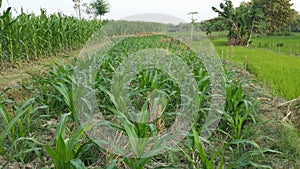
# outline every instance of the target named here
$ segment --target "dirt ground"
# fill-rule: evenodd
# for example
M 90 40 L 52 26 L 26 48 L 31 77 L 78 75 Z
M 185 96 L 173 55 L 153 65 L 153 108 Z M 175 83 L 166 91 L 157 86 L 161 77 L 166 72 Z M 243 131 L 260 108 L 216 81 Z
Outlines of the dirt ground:
M 14 65 L 7 63 L 0 63 L 0 91 L 5 89 L 6 88 L 13 88 L 13 87 L 21 85 L 22 81 L 24 80 L 28 80 L 31 78 L 30 74 L 40 74 L 40 75 L 48 71 L 49 71 L 49 66 L 51 65 L 58 64 L 63 63 L 61 62 L 67 63 L 71 62 L 79 53 L 79 50 L 75 51 L 74 51 L 66 53 L 61 53 L 55 56 L 43 58 L 36 60 L 28 62 L 29 61 L 25 61 L 20 64 L 12 64 Z

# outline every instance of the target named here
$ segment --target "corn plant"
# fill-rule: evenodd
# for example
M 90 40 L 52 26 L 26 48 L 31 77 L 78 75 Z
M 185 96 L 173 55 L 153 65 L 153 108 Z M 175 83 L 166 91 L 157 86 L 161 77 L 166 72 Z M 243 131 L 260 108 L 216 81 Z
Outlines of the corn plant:
M 20 138 L 24 138 L 29 136 L 29 133 L 33 132 L 33 118 L 37 116 L 38 110 L 46 108 L 45 106 L 35 107 L 34 106 L 35 99 L 30 99 L 26 101 L 19 107 L 16 107 L 16 110 L 10 112 L 1 102 L 0 107 L 0 112 L 2 124 L 0 127 L 3 128 L 3 129 L 0 136 L 0 154 L 11 152 L 13 152 L 9 150 L 15 149 L 14 150 L 21 152 L 25 149 L 26 149 L 26 146 L 18 141 Z M 12 156 L 17 158 L 19 158 L 16 156 Z M 10 146 L 13 145 L 12 147 Z M 19 157 L 22 158 L 24 157 Z
M 31 75 L 35 92 L 36 101 L 43 105 L 47 105 L 48 107 L 47 111 L 55 114 L 56 115 L 60 116 L 60 112 L 71 112 L 73 120 L 77 123 L 77 115 L 75 109 L 72 93 L 72 87 L 73 79 L 72 74 L 74 70 L 74 66 L 68 66 L 64 63 L 60 63 L 62 64 L 57 64 L 50 67 L 51 69 L 47 76 L 43 77 L 38 77 L 34 75 Z
M 234 82 L 229 80 L 228 81 L 225 87 L 226 89 L 226 105 L 224 114 L 225 124 L 225 128 L 224 132 L 228 131 L 233 131 L 233 133 L 228 133 L 227 135 L 233 139 L 243 139 L 244 135 L 243 131 L 242 131 L 247 121 L 251 120 L 254 124 L 255 122 L 255 117 L 254 119 L 255 111 L 255 104 L 252 104 L 246 97 L 242 90 L 242 83 L 238 82 Z
M 84 136 L 84 132 L 90 129 L 92 125 L 87 123 L 78 128 L 76 132 L 69 139 L 65 139 L 65 130 L 67 118 L 71 113 L 67 113 L 69 114 L 63 114 L 59 122 L 56 127 L 55 144 L 55 149 L 51 148 L 51 146 L 47 145 L 44 146 L 45 150 L 47 153 L 52 159 L 56 169 L 69 169 L 73 168 L 80 169 L 86 168 L 84 164 L 80 159 L 81 151 L 85 150 L 86 145 L 88 144 L 80 144 L 80 139 Z
M 98 93 L 100 111 L 110 120 L 113 115 L 117 120 L 113 120 L 109 125 L 129 137 L 129 145 L 135 157 L 129 158 L 124 158 L 124 162 L 131 168 L 143 168 L 148 164 L 151 159 L 146 155 L 151 155 L 151 150 L 158 151 L 165 149 L 161 143 L 165 138 L 155 140 L 159 133 L 170 127 L 175 120 L 180 106 L 180 101 L 181 92 L 178 85 L 171 77 L 162 70 L 152 69 L 146 69 L 138 72 L 136 76 L 132 77 L 130 84 L 128 84 L 128 93 L 130 101 L 135 108 L 140 111 L 139 117 L 140 123 L 129 121 L 132 119 L 127 116 L 126 112 L 122 112 L 117 108 L 121 106 L 115 101 L 122 98 L 115 95 L 119 94 L 109 90 L 112 83 L 111 80 L 116 69 L 122 61 L 122 56 L 126 57 L 130 57 L 129 53 L 150 48 L 161 48 L 166 49 L 178 56 L 191 67 L 196 78 L 201 97 L 204 97 L 208 89 L 209 80 L 207 71 L 203 67 L 200 60 L 193 51 L 184 44 L 179 41 L 164 35 L 154 35 L 140 38 L 138 37 L 130 37 L 120 41 L 109 50 L 101 62 L 98 73 L 96 77 L 96 88 L 100 89 Z M 160 112 L 156 111 L 156 118 L 148 124 L 148 121 L 155 107 L 160 107 Z M 164 104 L 160 106 L 153 102 L 152 97 L 158 95 L 162 97 L 159 97 Z M 152 145 L 151 149 L 145 153 L 145 149 Z M 148 143 L 151 139 L 151 144 Z
M 135 157 L 124 158 L 124 162 L 131 168 L 143 168 L 151 158 L 151 154 L 162 150 L 167 147 L 162 146 L 163 140 L 170 138 L 166 137 L 159 139 L 158 136 L 158 130 L 156 126 L 152 123 L 148 124 L 146 123 L 149 118 L 148 101 L 146 101 L 141 108 L 140 123 L 133 123 L 121 112 L 112 107 L 107 107 L 109 111 L 110 111 L 117 117 L 121 124 L 115 123 L 116 122 L 109 123 L 111 127 L 121 131 L 124 131 L 129 138 L 130 147 Z M 109 96 L 111 101 L 114 102 L 116 99 L 113 94 L 106 89 L 102 88 L 103 91 Z M 149 148 L 150 145 L 150 150 L 146 151 L 147 146 Z M 154 137 L 154 139 L 150 139 L 150 137 Z
M 268 165 L 260 164 L 257 163 L 251 160 L 255 157 L 256 157 L 260 158 L 265 157 L 265 153 L 268 153 L 281 154 L 281 152 L 267 148 L 261 148 L 255 141 L 247 139 L 242 139 L 238 140 L 234 140 L 226 144 L 224 147 L 230 150 L 231 150 L 232 153 L 237 153 L 232 151 L 234 150 L 232 146 L 235 145 L 239 146 L 242 145 L 246 147 L 247 146 L 251 146 L 254 148 L 245 151 L 241 154 L 235 158 L 232 159 L 228 166 L 228 168 L 242 168 L 247 166 L 251 166 L 257 168 L 269 168 L 271 169 L 272 167 Z
M 21 63 L 24 60 L 31 60 L 51 55 L 55 55 L 61 52 L 75 49 L 83 45 L 90 36 L 98 29 L 102 26 L 102 22 L 94 21 L 79 20 L 73 17 L 65 16 L 59 13 L 47 16 L 46 11 L 42 8 L 40 16 L 24 13 L 22 9 L 21 12 L 16 18 L 12 16 L 11 8 L 7 8 L 0 17 L 0 61 L 13 63 L 17 62 Z
M 256 168 L 272 168 L 267 165 L 259 164 L 253 161 L 254 157 L 264 157 L 264 153 L 268 153 L 281 154 L 278 151 L 267 148 L 262 148 L 254 141 L 249 139 L 245 139 L 233 140 L 229 142 L 224 142 L 225 140 L 222 141 L 225 143 L 216 150 L 217 151 L 212 152 L 205 149 L 203 143 L 200 139 L 198 132 L 193 125 L 192 132 L 192 137 L 193 139 L 190 143 L 191 148 L 189 149 L 190 153 L 188 153 L 181 149 L 182 152 L 188 160 L 192 163 L 194 168 L 199 168 L 212 169 L 216 168 L 221 169 L 225 167 L 230 169 L 235 168 L 242 168 L 248 166 L 252 166 Z M 231 154 L 237 154 L 239 150 L 237 150 L 236 146 L 242 146 L 247 148 L 243 152 L 237 156 L 227 155 L 227 157 L 230 157 L 226 162 L 225 157 L 229 149 Z M 198 151 L 196 151 L 198 158 L 193 154 L 195 148 Z M 212 146 L 208 144 L 207 147 Z
M 215 153 L 214 153 L 213 157 L 209 157 L 203 145 L 203 143 L 200 139 L 198 132 L 195 126 L 193 126 L 192 131 L 192 138 L 193 138 L 190 143 L 191 148 L 192 152 L 195 148 L 196 149 L 196 153 L 198 157 L 199 155 L 200 161 L 199 163 L 198 159 L 197 161 L 195 156 L 191 156 L 191 155 L 187 153 L 183 150 L 182 151 L 187 159 L 192 163 L 194 168 L 202 168 L 200 167 L 201 165 L 203 169 L 215 169 L 213 168 L 223 169 L 225 165 L 224 158 L 223 156 L 216 167 L 215 165 L 216 161 L 221 152 L 220 150 Z M 200 162 L 201 164 L 199 164 Z

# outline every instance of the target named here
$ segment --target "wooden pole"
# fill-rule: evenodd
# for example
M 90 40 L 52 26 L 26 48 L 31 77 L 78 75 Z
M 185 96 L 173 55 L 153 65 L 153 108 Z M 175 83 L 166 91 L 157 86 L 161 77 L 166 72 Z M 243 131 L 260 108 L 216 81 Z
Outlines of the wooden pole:
M 247 56 L 244 56 L 244 74 L 246 74 L 247 70 Z

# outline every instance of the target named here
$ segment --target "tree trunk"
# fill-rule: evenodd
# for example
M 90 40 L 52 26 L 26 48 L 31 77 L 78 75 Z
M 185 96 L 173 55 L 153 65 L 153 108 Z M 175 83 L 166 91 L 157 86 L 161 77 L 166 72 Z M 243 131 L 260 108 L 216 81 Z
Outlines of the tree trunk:
M 239 43 L 238 39 L 234 37 L 231 37 L 227 40 L 229 41 L 225 44 L 228 46 L 235 46 L 239 45 Z
M 78 7 L 78 11 L 79 19 L 81 19 L 81 6 L 80 8 L 81 4 L 79 2 Z

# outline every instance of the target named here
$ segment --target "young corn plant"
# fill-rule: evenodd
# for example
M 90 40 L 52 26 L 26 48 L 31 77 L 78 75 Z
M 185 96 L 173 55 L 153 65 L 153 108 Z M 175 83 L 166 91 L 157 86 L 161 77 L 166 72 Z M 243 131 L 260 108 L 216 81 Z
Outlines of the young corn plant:
M 225 86 L 226 90 L 226 103 L 224 115 L 224 118 L 221 122 L 220 128 L 216 130 L 224 134 L 226 139 L 219 141 L 223 142 L 223 149 L 227 151 L 228 149 L 230 152 L 230 161 L 227 168 L 239 168 L 249 166 L 257 167 L 262 168 L 270 168 L 270 166 L 255 163 L 254 161 L 251 161 L 253 157 L 258 156 L 263 156 L 264 158 L 264 153 L 280 153 L 280 152 L 267 148 L 262 148 L 253 140 L 247 135 L 246 129 L 250 123 L 254 124 L 256 123 L 255 116 L 256 110 L 255 112 L 256 104 L 251 103 L 243 92 L 242 83 L 237 81 L 233 81 L 228 79 Z
M 46 152 L 52 159 L 56 169 L 70 169 L 74 168 L 79 169 L 85 169 L 86 167 L 82 161 L 80 160 L 80 156 L 82 152 L 83 151 L 87 149 L 85 148 L 89 145 L 84 143 L 82 145 L 80 139 L 83 138 L 85 132 L 89 130 L 92 126 L 89 122 L 79 127 L 75 133 L 73 133 L 69 139 L 65 139 L 65 131 L 67 118 L 72 114 L 70 113 L 67 114 L 63 114 L 59 122 L 56 127 L 55 144 L 55 148 L 50 147 L 52 146 L 46 145 L 44 147 Z
M 254 117 L 255 111 L 255 104 L 252 104 L 246 97 L 242 90 L 242 83 L 229 81 L 226 85 L 226 105 L 224 115 L 227 127 L 230 131 L 233 131 L 233 133 L 228 133 L 228 137 L 229 136 L 233 139 L 243 139 L 244 136 L 243 131 L 243 127 L 246 125 L 247 121 L 251 120 L 254 124 L 256 122 Z
M 215 169 L 215 168 L 219 169 L 223 169 L 225 165 L 224 158 L 224 156 L 223 155 L 218 163 L 217 162 L 218 159 L 217 159 L 222 152 L 222 149 L 214 153 L 213 156 L 210 157 L 208 153 L 206 151 L 204 147 L 203 143 L 200 139 L 200 137 L 197 130 L 195 126 L 193 126 L 192 129 L 191 138 L 192 138 L 189 143 L 187 150 L 191 151 L 190 152 L 190 153 L 185 152 L 182 148 L 182 152 L 188 160 L 189 161 L 192 163 L 193 168 L 200 169 L 200 168 L 207 169 Z
M 13 153 L 13 151 L 8 151 L 10 150 L 14 150 L 20 152 L 27 148 L 25 142 L 23 145 L 22 142 L 17 141 L 22 138 L 29 137 L 29 134 L 33 132 L 32 124 L 33 122 L 33 118 L 36 117 L 40 109 L 42 109 L 46 108 L 46 106 L 34 107 L 35 100 L 34 99 L 30 99 L 26 101 L 19 107 L 16 107 L 16 110 L 12 111 L 12 112 L 7 109 L 3 104 L 4 103 L 0 103 L 0 112 L 2 124 L 0 127 L 3 129 L 0 136 L 0 154 L 3 155 L 4 153 L 9 154 L 9 152 Z M 18 157 L 22 162 L 24 158 L 25 158 L 23 153 L 23 156 Z M 11 153 L 11 157 L 16 157 Z
M 251 166 L 257 168 L 267 168 L 272 169 L 272 167 L 268 165 L 260 164 L 252 160 L 256 157 L 260 158 L 264 158 L 265 157 L 265 153 L 268 153 L 281 154 L 281 152 L 267 148 L 261 148 L 255 141 L 247 139 L 240 139 L 238 140 L 233 140 L 230 142 L 224 145 L 224 149 L 225 148 L 230 150 L 232 154 L 235 154 L 237 149 L 235 148 L 241 146 L 248 147 L 248 149 L 246 149 L 236 157 L 232 158 L 228 165 L 228 167 L 229 169 L 238 168 L 243 168 Z
M 115 122 L 111 122 L 110 125 L 117 130 L 123 131 L 129 139 L 129 146 L 133 153 L 133 157 L 128 157 L 124 158 L 124 162 L 131 168 L 140 169 L 144 168 L 151 158 L 152 154 L 155 154 L 155 152 L 160 151 L 166 148 L 162 146 L 163 139 L 170 139 L 166 137 L 158 139 L 158 130 L 155 125 L 151 123 L 149 125 L 147 122 L 149 118 L 149 114 L 151 114 L 148 109 L 149 100 L 144 103 L 142 107 L 140 116 L 139 123 L 131 122 L 123 113 L 112 107 L 107 107 L 107 109 L 113 113 L 117 118 L 121 124 Z M 106 90 L 105 88 L 100 89 L 104 91 L 110 98 L 113 103 L 116 99 L 113 94 Z M 150 149 L 148 149 L 149 147 L 150 145 Z M 152 139 L 149 138 L 152 137 Z
M 36 97 L 38 102 L 43 105 L 47 105 L 49 107 L 47 110 L 48 113 L 67 112 L 71 112 L 71 116 L 75 123 L 77 124 L 78 121 L 74 103 L 72 90 L 73 76 L 72 78 L 73 70 L 74 66 L 68 66 L 63 63 L 62 64 L 58 64 L 51 66 L 51 70 L 47 76 L 43 77 L 36 77 L 35 75 L 31 75 L 33 81 L 35 92 Z M 54 114 L 59 116 L 61 114 Z

